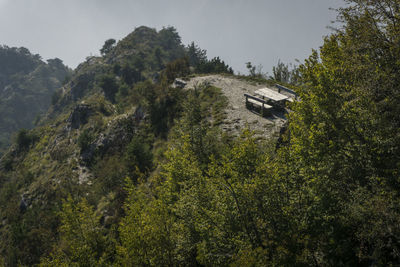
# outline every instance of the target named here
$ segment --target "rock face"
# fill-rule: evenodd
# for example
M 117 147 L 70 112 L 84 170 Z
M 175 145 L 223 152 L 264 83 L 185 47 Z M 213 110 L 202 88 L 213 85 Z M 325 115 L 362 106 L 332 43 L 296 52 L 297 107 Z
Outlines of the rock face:
M 89 105 L 83 104 L 78 104 L 74 109 L 67 120 L 68 125 L 67 126 L 68 129 L 77 129 L 82 125 L 86 124 L 90 115 L 91 115 L 92 111 L 91 107 Z
M 142 120 L 146 119 L 146 115 L 144 111 L 141 107 L 137 107 L 134 112 L 129 113 L 121 115 L 109 122 L 107 126 L 107 130 L 99 135 L 92 144 L 90 144 L 86 150 L 81 152 L 81 159 L 84 164 L 88 164 L 92 160 L 95 155 L 102 155 L 106 153 L 113 153 L 122 150 L 125 145 L 129 143 L 132 138 L 136 133 Z

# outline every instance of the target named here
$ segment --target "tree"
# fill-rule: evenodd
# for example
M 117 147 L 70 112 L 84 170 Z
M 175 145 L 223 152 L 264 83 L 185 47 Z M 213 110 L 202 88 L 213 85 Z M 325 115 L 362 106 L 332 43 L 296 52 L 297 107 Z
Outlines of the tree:
M 16 138 L 16 142 L 18 150 L 22 151 L 26 150 L 36 141 L 37 137 L 32 133 L 25 129 L 22 129 L 18 131 Z
M 317 264 L 328 262 L 334 265 L 378 264 L 385 265 L 397 264 L 399 260 L 399 246 L 391 242 L 391 236 L 386 229 L 396 232 L 400 229 L 391 215 L 399 213 L 392 208 L 398 203 L 391 195 L 399 193 L 398 178 L 394 174 L 398 171 L 400 137 L 394 127 L 400 123 L 397 114 L 400 101 L 399 92 L 396 88 L 400 78 L 399 67 L 394 51 L 400 51 L 398 40 L 399 25 L 399 1 L 346 1 L 350 4 L 345 8 L 339 9 L 339 14 L 343 27 L 325 39 L 319 54 L 316 50 L 300 67 L 301 76 L 300 101 L 293 106 L 294 111 L 290 116 L 289 132 L 291 146 L 287 148 L 288 158 L 287 164 L 292 177 L 303 182 L 303 186 L 307 193 L 303 199 L 309 199 L 303 206 L 307 206 L 307 226 L 305 230 L 308 234 L 307 248 L 313 255 L 324 255 L 315 259 Z M 369 216 L 376 216 L 376 221 L 372 223 Z M 364 229 L 357 232 L 353 229 Z M 386 226 L 378 230 L 382 224 Z
M 141 74 L 142 68 L 143 70 L 142 66 L 139 66 L 139 68 L 133 66 L 129 64 L 124 64 L 121 69 L 121 76 L 126 84 L 131 85 L 135 83 L 140 81 L 142 77 Z M 139 64 L 134 64 L 137 65 Z
M 290 73 L 288 65 L 285 65 L 283 62 L 279 61 L 278 62 L 277 66 L 274 66 L 273 69 L 274 79 L 279 82 L 289 83 L 290 79 Z
M 176 266 L 178 262 L 174 252 L 176 245 L 173 239 L 173 233 L 175 229 L 174 220 L 174 216 L 171 216 L 171 210 L 162 200 L 151 196 L 144 184 L 136 188 L 132 185 L 128 185 L 129 194 L 125 208 L 126 216 L 122 221 L 119 229 L 120 233 L 121 245 L 117 249 L 118 254 L 117 258 L 120 265 L 127 266 Z
M 271 77 L 276 81 L 290 84 L 297 85 L 300 80 L 300 73 L 299 69 L 296 65 L 292 66 L 292 64 L 285 64 L 279 60 L 277 66 L 273 66 L 273 75 L 275 76 Z
M 94 136 L 92 134 L 89 130 L 90 129 L 84 129 L 82 133 L 79 135 L 78 140 L 78 146 L 80 147 L 81 153 L 82 153 L 89 148 L 91 144 L 94 140 Z
M 249 73 L 251 76 L 255 76 L 256 74 L 256 68 L 257 67 L 253 66 L 251 62 L 247 62 L 246 65 L 247 70 L 248 68 Z
M 60 213 L 61 222 L 60 231 L 60 243 L 55 246 L 52 254 L 47 258 L 42 258 L 40 266 L 108 266 L 113 258 L 115 244 L 105 236 L 105 231 L 100 224 L 100 216 L 96 214 L 85 199 L 77 203 L 69 196 L 67 200 L 63 202 L 63 207 Z
M 103 90 L 105 97 L 111 101 L 111 102 L 115 102 L 115 95 L 118 91 L 119 87 L 116 80 L 114 76 L 110 74 L 105 74 L 99 78 L 101 79 L 100 80 L 99 85 Z
M 183 77 L 189 74 L 190 72 L 189 66 L 189 62 L 187 57 L 184 57 L 167 64 L 165 71 L 166 78 L 168 83 L 172 83 L 177 77 Z
M 166 49 L 179 46 L 181 43 L 181 38 L 176 30 L 177 29 L 171 26 L 167 26 L 169 27 L 162 27 L 164 28 L 160 30 L 158 34 L 160 37 L 160 42 L 163 48 Z
M 103 46 L 100 50 L 101 55 L 105 56 L 106 55 L 115 47 L 116 41 L 115 39 L 110 39 L 106 40 Z
M 215 57 L 210 60 L 205 61 L 200 63 L 197 68 L 197 71 L 201 73 L 226 73 L 233 74 L 233 70 L 229 65 L 225 64 L 225 62 L 218 57 Z
M 157 47 L 154 51 L 155 65 L 156 69 L 160 69 L 164 68 L 164 66 L 162 56 L 162 52 L 160 47 Z
M 64 65 L 62 60 L 58 58 L 53 58 L 55 59 L 48 59 L 47 62 L 50 66 L 55 67 L 53 68 L 64 69 L 65 67 L 65 65 Z
M 193 42 L 189 45 L 188 44 L 187 51 L 190 65 L 196 68 L 201 64 L 207 61 L 207 59 L 206 50 L 204 50 L 202 49 Z
M 145 141 L 143 137 L 139 136 L 135 136 L 128 145 L 126 149 L 125 156 L 125 161 L 132 174 L 137 168 L 142 172 L 149 171 L 152 167 L 152 163 L 153 157 L 150 145 Z
M 261 66 L 263 65 L 253 66 L 251 62 L 247 62 L 246 64 L 246 68 L 247 68 L 251 77 L 265 78 L 267 75 L 262 72 L 263 67 Z

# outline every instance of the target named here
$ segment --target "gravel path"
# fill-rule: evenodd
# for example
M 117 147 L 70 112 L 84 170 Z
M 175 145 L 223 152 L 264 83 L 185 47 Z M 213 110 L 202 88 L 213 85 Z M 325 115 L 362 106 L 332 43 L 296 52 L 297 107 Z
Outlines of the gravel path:
M 225 130 L 237 134 L 246 126 L 250 129 L 255 131 L 257 137 L 266 137 L 277 136 L 281 127 L 285 122 L 286 120 L 282 114 L 277 113 L 273 113 L 270 117 L 264 118 L 258 114 L 246 109 L 244 93 L 253 94 L 255 90 L 265 87 L 265 85 L 254 85 L 248 82 L 232 77 L 226 77 L 219 75 L 210 75 L 208 76 L 196 77 L 187 82 L 186 88 L 192 88 L 203 83 L 208 83 L 216 87 L 221 88 L 222 91 L 228 99 L 229 103 L 226 112 L 226 119 L 221 127 Z

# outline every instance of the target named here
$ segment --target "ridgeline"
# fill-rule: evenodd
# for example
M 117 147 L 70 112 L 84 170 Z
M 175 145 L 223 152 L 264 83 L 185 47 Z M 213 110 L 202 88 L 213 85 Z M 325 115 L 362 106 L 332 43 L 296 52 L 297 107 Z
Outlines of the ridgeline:
M 193 44 L 184 46 L 175 28 L 169 27 L 157 30 L 141 26 L 119 42 L 112 39 L 106 40 L 99 57 L 89 57 L 73 71 L 65 83 L 55 90 L 51 101 L 47 98 L 49 107 L 32 130 L 20 130 L 0 162 L 0 265 L 13 266 L 292 266 L 394 266 L 400 264 L 400 200 L 399 196 L 400 138 L 399 132 L 400 82 L 399 4 L 395 1 L 374 2 L 364 0 L 338 10 L 343 26 L 325 39 L 324 44 L 299 66 L 292 86 L 299 98 L 282 110 L 263 117 L 246 108 L 243 95 L 281 81 L 282 72 L 269 79 L 256 74 L 249 63 L 250 76 L 238 76 L 219 58 L 207 59 L 206 51 Z M 58 62 L 59 78 L 69 72 L 59 61 L 43 63 L 35 56 L 30 55 L 32 67 L 18 67 L 18 72 L 28 76 L 39 67 L 48 69 Z M 9 78 L 0 78 L 1 83 L 10 84 Z

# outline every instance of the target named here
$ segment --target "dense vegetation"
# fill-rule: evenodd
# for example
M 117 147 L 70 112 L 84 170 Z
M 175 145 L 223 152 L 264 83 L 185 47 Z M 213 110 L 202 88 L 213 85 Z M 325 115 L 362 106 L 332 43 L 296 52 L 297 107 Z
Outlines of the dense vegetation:
M 297 91 L 302 101 L 294 103 L 289 118 L 289 126 L 278 149 L 274 140 L 256 140 L 246 128 L 239 137 L 227 135 L 219 127 L 227 102 L 220 89 L 204 84 L 192 90 L 169 87 L 173 77 L 187 75 L 195 71 L 204 58 L 204 51 L 195 46 L 183 47 L 174 28 L 157 31 L 142 26 L 117 44 L 111 41 L 102 48 L 103 57 L 90 59 L 78 68 L 68 85 L 69 89 L 52 107 L 45 126 L 20 134 L 18 149 L 10 150 L 2 162 L 0 202 L 2 223 L 0 244 L 2 259 L 6 265 L 77 266 L 200 266 L 394 266 L 400 264 L 399 131 L 399 104 L 400 4 L 396 1 L 349 1 L 350 5 L 337 11 L 343 26 L 328 37 L 319 51 L 315 51 L 299 68 Z M 197 51 L 200 61 L 193 60 L 187 51 Z M 229 66 L 221 71 L 229 72 Z
M 32 128 L 39 118 L 50 106 L 52 96 L 66 78 L 70 71 L 59 58 L 49 59 L 46 63 L 41 60 L 40 56 L 31 54 L 29 50 L 23 47 L 19 48 L 3 46 L 0 46 L 0 150 L 0 156 L 10 144 L 11 135 L 21 128 Z
M 41 120 L 41 126 L 30 131 L 22 130 L 16 135 L 15 142 L 2 159 L 0 166 L 0 216 L 2 220 L 0 231 L 0 250 L 5 264 L 13 266 L 17 264 L 30 265 L 38 263 L 40 258 L 50 254 L 61 240 L 60 224 L 63 220 L 60 211 L 64 207 L 63 199 L 78 200 L 85 196 L 88 204 L 99 206 L 96 216 L 101 215 L 103 230 L 98 230 L 112 240 L 117 226 L 124 214 L 123 205 L 127 195 L 125 177 L 134 184 L 157 171 L 167 145 L 167 140 L 187 109 L 191 109 L 190 102 L 195 100 L 202 118 L 206 115 L 209 121 L 202 126 L 201 131 L 209 125 L 217 126 L 221 122 L 226 101 L 218 88 L 207 86 L 198 89 L 195 95 L 178 87 L 169 87 L 175 78 L 190 75 L 201 63 L 212 67 L 206 72 L 232 72 L 222 60 L 208 60 L 204 51 L 192 44 L 197 49 L 193 51 L 181 44 L 180 37 L 172 26 L 158 31 L 145 27 L 140 27 L 119 42 L 107 40 L 101 49 L 102 57 L 90 57 L 76 69 L 60 90 L 53 95 L 50 109 Z M 109 253 L 115 252 L 114 242 Z M 189 58 L 199 60 L 190 63 Z

